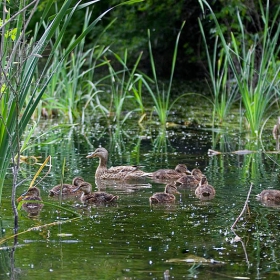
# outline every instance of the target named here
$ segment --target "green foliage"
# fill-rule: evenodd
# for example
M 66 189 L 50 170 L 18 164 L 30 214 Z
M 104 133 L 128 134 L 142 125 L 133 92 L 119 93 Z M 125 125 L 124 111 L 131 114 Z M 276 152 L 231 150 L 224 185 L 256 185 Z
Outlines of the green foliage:
M 190 80 L 194 78 L 200 78 L 205 76 L 205 72 L 206 53 L 201 47 L 200 28 L 196 18 L 201 18 L 201 9 L 197 0 L 180 0 L 176 1 L 168 0 L 147 0 L 131 5 L 125 5 L 118 9 L 113 10 L 103 18 L 96 27 L 87 37 L 85 44 L 85 50 L 92 48 L 95 44 L 96 39 L 103 30 L 112 20 L 116 20 L 116 24 L 112 25 L 99 41 L 100 45 L 109 46 L 114 53 L 122 54 L 126 48 L 131 62 L 136 60 L 139 53 L 143 52 L 141 63 L 139 65 L 139 69 L 149 75 L 147 67 L 149 63 L 149 52 L 147 46 L 147 29 L 151 30 L 153 49 L 159 78 L 168 78 L 169 74 L 166 70 L 171 68 L 172 55 L 174 44 L 174 38 L 180 28 L 181 22 L 186 21 L 186 23 L 180 41 L 177 66 L 175 76 Z M 236 14 L 238 8 L 245 29 L 248 42 L 253 42 L 254 34 L 258 33 L 261 37 L 262 29 L 262 21 L 259 0 L 243 1 L 217 0 L 219 1 L 211 1 L 211 7 L 215 15 L 219 22 L 226 39 L 230 39 L 232 31 L 235 34 L 241 34 L 240 26 Z M 73 14 L 71 20 L 71 28 L 65 30 L 65 35 L 62 42 L 63 47 L 67 46 L 75 34 L 79 34 L 83 27 L 84 18 L 86 14 L 85 9 L 80 9 Z M 217 31 L 215 26 L 213 26 L 213 19 L 210 14 L 207 20 L 203 24 L 210 53 L 214 45 L 214 39 L 217 35 Z M 122 2 L 119 0 L 108 0 L 106 1 L 99 1 L 96 8 L 91 10 L 91 19 L 98 18 L 100 11 L 106 10 Z M 30 30 L 34 30 L 35 23 L 40 20 L 41 14 L 49 1 L 40 1 L 39 8 L 31 20 L 33 24 L 30 26 Z M 278 0 L 270 0 L 270 7 L 271 13 L 274 13 L 275 7 L 279 6 Z M 55 1 L 60 9 L 62 1 Z
M 1 2 L 0 7 L 3 11 L 2 25 L 0 26 L 1 36 L 1 57 L 6 59 L 1 59 L 0 78 L 0 86 L 1 90 L 0 103 L 0 155 L 2 159 L 0 163 L 0 197 L 6 173 L 11 157 L 15 158 L 16 154 L 20 155 L 20 144 L 21 138 L 53 75 L 62 65 L 63 60 L 70 56 L 77 46 L 82 46 L 86 35 L 93 30 L 95 26 L 105 14 L 114 8 L 111 8 L 105 11 L 94 20 L 87 24 L 80 35 L 72 40 L 68 47 L 64 51 L 61 57 L 54 61 L 57 63 L 52 67 L 53 59 L 64 35 L 71 22 L 71 18 L 76 10 L 83 9 L 97 1 L 93 1 L 79 5 L 79 3 L 71 7 L 72 0 L 65 0 L 62 5 L 53 16 L 48 17 L 49 11 L 53 6 L 55 1 L 48 1 L 39 21 L 37 23 L 32 37 L 27 39 L 26 33 L 28 24 L 34 13 L 37 8 L 38 2 L 33 2 L 28 6 L 24 1 L 20 1 L 20 3 L 13 15 Z M 47 59 L 43 63 L 43 57 L 47 47 L 56 34 L 56 41 L 53 43 Z M 73 92 L 70 92 L 68 102 L 73 105 Z M 38 76 L 38 65 L 41 61 L 43 65 Z M 72 81 L 73 90 L 75 90 L 76 81 Z M 134 3 L 136 1 L 128 1 L 120 4 Z M 17 169 L 14 165 L 14 172 L 18 169 L 19 162 L 17 162 Z M 38 32 L 43 29 L 41 36 Z M 52 69 L 51 73 L 47 69 Z M 14 177 L 16 181 L 16 172 Z M 45 24 L 45 28 L 41 27 Z
M 277 78 L 279 74 L 280 69 L 277 65 L 277 59 L 280 49 L 278 42 L 280 30 L 280 27 L 277 22 L 280 12 L 280 7 L 275 11 L 272 18 L 269 12 L 269 2 L 267 2 L 267 6 L 265 10 L 260 6 L 264 28 L 262 37 L 256 35 L 252 45 L 248 40 L 245 34 L 244 25 L 238 11 L 237 16 L 241 32 L 237 38 L 235 34 L 231 32 L 231 43 L 229 44 L 225 37 L 220 25 L 215 15 L 210 6 L 205 0 L 200 1 L 203 9 L 204 4 L 211 12 L 211 15 L 214 20 L 218 35 L 221 41 L 222 49 L 225 54 L 229 66 L 235 82 L 238 86 L 238 90 L 241 95 L 242 106 L 245 110 L 245 118 L 252 136 L 259 136 L 264 118 L 272 104 L 278 100 L 279 96 L 275 95 L 279 90 L 279 82 Z M 213 60 L 213 65 L 217 62 Z M 229 83 L 230 77 L 227 80 Z
M 132 99 L 134 97 L 130 94 L 133 93 L 138 97 L 136 99 L 138 103 L 143 108 L 141 97 L 141 88 L 140 91 L 140 95 L 138 90 L 135 86 L 136 81 L 135 80 L 135 73 L 142 55 L 142 53 L 140 53 L 131 71 L 127 66 L 128 62 L 128 54 L 126 49 L 122 58 L 118 55 L 114 53 L 113 54 L 116 59 L 120 64 L 123 69 L 117 72 L 108 60 L 108 66 L 109 74 L 108 78 L 110 79 L 109 87 L 110 99 L 110 105 L 107 112 L 106 112 L 108 116 L 113 115 L 116 122 L 120 124 L 123 111 L 124 104 L 128 99 Z M 132 112 L 131 109 L 124 117 L 122 120 L 123 124 Z M 105 108 L 105 106 L 102 107 Z
M 158 116 L 161 125 L 165 125 L 167 121 L 169 111 L 178 99 L 172 102 L 170 101 L 171 91 L 174 74 L 177 57 L 178 46 L 181 32 L 186 22 L 183 23 L 177 37 L 175 44 L 172 62 L 172 67 L 170 72 L 170 76 L 169 80 L 168 89 L 166 90 L 163 88 L 160 92 L 159 85 L 154 58 L 152 49 L 151 40 L 150 30 L 148 30 L 149 46 L 150 59 L 153 76 L 153 81 L 152 81 L 155 85 L 155 89 L 147 82 L 152 80 L 148 79 L 145 79 L 145 77 L 142 77 L 143 83 L 150 94 L 153 100 L 154 104 L 154 108 Z M 183 97 L 182 94 L 179 98 Z
M 89 84 L 85 81 L 92 81 L 94 78 L 96 68 L 104 66 L 107 62 L 101 63 L 100 59 L 106 51 L 106 48 L 95 44 L 92 49 L 85 50 L 85 37 L 82 39 L 72 52 L 67 51 L 74 43 L 76 39 L 75 35 L 71 40 L 66 48 L 63 48 L 61 41 L 57 46 L 53 58 L 52 63 L 47 71 L 47 75 L 52 75 L 52 78 L 46 89 L 41 101 L 42 105 L 37 109 L 42 110 L 43 107 L 47 116 L 51 116 L 54 111 L 56 115 L 66 116 L 70 123 L 72 123 L 80 116 L 81 108 L 87 101 L 83 93 L 84 91 L 88 92 Z M 88 28 L 90 24 L 91 12 L 86 8 L 82 33 Z M 54 37 L 50 43 L 52 48 L 53 48 L 59 37 L 61 31 L 59 27 L 58 27 Z M 38 113 L 38 118 L 40 118 L 41 110 Z
M 215 118 L 218 118 L 219 123 L 222 123 L 226 118 L 229 113 L 232 106 L 237 98 L 237 93 L 238 88 L 235 81 L 230 79 L 230 71 L 228 58 L 225 54 L 224 50 L 219 51 L 218 44 L 219 46 L 219 37 L 217 36 L 215 40 L 212 58 L 209 51 L 207 42 L 204 30 L 200 20 L 199 22 L 203 39 L 206 48 L 206 52 L 209 72 L 211 85 L 210 89 L 212 93 L 213 97 L 213 103 L 214 107 L 213 112 L 213 124 L 215 124 Z

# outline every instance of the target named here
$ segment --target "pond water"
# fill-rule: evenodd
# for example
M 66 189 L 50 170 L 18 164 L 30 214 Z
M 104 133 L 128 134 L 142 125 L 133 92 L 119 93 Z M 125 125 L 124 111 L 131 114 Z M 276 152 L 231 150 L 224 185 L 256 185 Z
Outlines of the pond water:
M 265 153 L 261 149 L 275 150 L 275 142 L 269 129 L 264 134 L 262 146 L 235 132 L 228 129 L 214 130 L 206 126 L 189 126 L 174 117 L 174 123 L 170 123 L 166 131 L 160 131 L 155 127 L 148 133 L 136 124 L 131 124 L 121 130 L 109 126 L 109 129 L 97 123 L 91 125 L 90 130 L 80 126 L 68 127 L 58 126 L 48 139 L 34 138 L 34 143 L 42 143 L 38 147 L 29 150 L 30 155 L 42 156 L 38 159 L 41 163 L 48 155 L 52 155 L 52 171 L 40 184 L 41 196 L 46 203 L 37 217 L 31 217 L 22 209 L 19 213 L 19 233 L 16 246 L 13 251 L 13 219 L 10 200 L 11 176 L 8 177 L 3 194 L 1 209 L 1 230 L 2 238 L 0 254 L 1 279 L 179 279 L 279 279 L 280 234 L 279 208 L 263 206 L 255 197 L 264 188 L 279 188 L 279 154 Z M 164 189 L 165 184 L 151 181 L 139 182 L 129 185 L 113 183 L 105 187 L 107 192 L 119 195 L 119 200 L 116 205 L 83 207 L 79 201 L 63 201 L 59 209 L 60 202 L 48 197 L 48 190 L 59 183 L 64 165 L 64 182 L 71 182 L 73 177 L 79 175 L 91 183 L 96 191 L 94 174 L 98 163 L 98 159 L 87 159 L 86 155 L 100 145 L 108 149 L 110 153 L 109 165 L 132 164 L 139 164 L 148 172 L 161 168 L 174 168 L 177 163 L 184 163 L 191 169 L 197 167 L 203 171 L 216 190 L 215 198 L 208 201 L 201 201 L 195 197 L 193 189 L 179 189 L 176 204 L 150 207 L 149 198 L 153 193 Z M 17 188 L 17 197 L 26 190 L 39 166 L 21 164 L 20 180 L 28 177 L 30 179 Z M 235 240 L 236 235 L 230 230 L 243 208 L 252 181 L 253 186 L 249 201 L 249 207 L 236 225 L 235 231 L 242 241 Z M 257 152 L 251 154 L 239 155 L 230 152 L 243 149 L 250 149 Z M 212 156 L 208 155 L 208 148 L 224 152 L 220 155 Z M 44 145 L 44 141 L 50 141 L 54 139 L 61 139 L 50 145 Z

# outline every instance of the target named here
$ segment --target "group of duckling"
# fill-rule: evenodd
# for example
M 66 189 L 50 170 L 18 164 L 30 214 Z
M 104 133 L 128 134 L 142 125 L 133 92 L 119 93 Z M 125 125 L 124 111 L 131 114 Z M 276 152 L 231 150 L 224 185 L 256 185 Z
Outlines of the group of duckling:
M 164 192 L 155 193 L 150 198 L 150 203 L 167 203 L 174 202 L 176 198 L 175 198 L 174 194 L 178 193 L 177 186 L 185 187 L 195 187 L 195 193 L 197 197 L 201 199 L 206 198 L 213 198 L 215 195 L 215 190 L 212 186 L 208 184 L 206 177 L 199 169 L 188 170 L 187 166 L 183 164 L 179 164 L 173 169 L 162 169 L 149 173 L 143 171 L 137 166 L 120 166 L 107 168 L 108 156 L 108 152 L 105 148 L 99 147 L 94 152 L 87 156 L 87 158 L 99 158 L 99 164 L 96 170 L 95 178 L 119 180 L 138 180 L 142 178 L 150 178 L 156 181 L 164 182 L 168 182 L 165 188 Z
M 191 171 L 183 164 L 179 164 L 173 169 L 161 169 L 151 173 L 144 172 L 137 166 L 118 166 L 107 169 L 108 156 L 108 152 L 105 148 L 99 147 L 94 152 L 87 156 L 87 158 L 99 158 L 99 164 L 95 173 L 95 178 L 103 180 L 138 180 L 144 178 L 150 178 L 156 181 L 167 182 L 164 192 L 155 193 L 149 198 L 150 204 L 161 203 L 173 203 L 176 199 L 175 194 L 179 193 L 176 187 L 185 188 L 195 188 L 195 196 L 202 200 L 214 198 L 216 192 L 213 186 L 209 185 L 206 177 L 200 170 L 196 168 Z M 49 191 L 49 196 L 70 195 L 79 196 L 82 203 L 88 204 L 89 203 L 111 203 L 116 201 L 119 197 L 115 195 L 100 191 L 96 192 L 92 192 L 92 185 L 80 177 L 76 177 L 72 180 L 72 184 L 61 184 L 54 187 Z M 22 200 L 27 201 L 22 204 L 22 208 L 27 207 L 40 210 L 42 206 L 41 204 L 36 202 L 41 201 L 40 192 L 37 187 L 30 187 L 26 193 L 22 194 L 18 201 Z M 263 201 L 275 201 L 280 203 L 280 191 L 274 190 L 266 190 L 258 195 L 259 199 Z

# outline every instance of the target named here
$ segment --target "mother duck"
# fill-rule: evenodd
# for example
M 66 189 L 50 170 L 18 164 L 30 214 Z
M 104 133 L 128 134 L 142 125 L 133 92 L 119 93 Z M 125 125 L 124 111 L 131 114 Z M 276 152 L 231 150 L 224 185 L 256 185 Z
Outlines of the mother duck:
M 99 147 L 101 148 L 98 148 L 92 153 L 87 156 L 87 158 L 93 158 L 98 157 L 99 159 L 99 164 L 95 173 L 95 178 L 100 179 L 126 180 L 130 179 L 143 178 L 149 174 L 141 170 L 136 166 L 120 166 L 112 167 L 108 169 L 107 167 L 108 157 L 108 152 L 105 148 Z

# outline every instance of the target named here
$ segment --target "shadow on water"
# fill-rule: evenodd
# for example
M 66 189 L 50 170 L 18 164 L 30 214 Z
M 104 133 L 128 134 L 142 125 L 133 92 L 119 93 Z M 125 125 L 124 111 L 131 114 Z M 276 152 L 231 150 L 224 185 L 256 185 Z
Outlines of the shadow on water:
M 46 203 L 36 219 L 32 219 L 22 210 L 20 214 L 19 231 L 25 233 L 18 236 L 17 248 L 13 250 L 13 239 L 8 239 L 1 246 L 1 277 L 9 279 L 168 279 L 194 278 L 199 279 L 235 279 L 279 279 L 278 261 L 280 257 L 279 238 L 279 209 L 275 207 L 266 207 L 254 198 L 264 188 L 279 188 L 279 154 L 264 154 L 263 147 L 255 143 L 247 143 L 242 136 L 226 134 L 204 127 L 191 128 L 184 125 L 178 125 L 162 131 L 155 129 L 146 134 L 140 129 L 133 126 L 124 131 L 119 130 L 117 135 L 99 126 L 93 127 L 90 132 L 81 135 L 77 126 L 69 135 L 58 129 L 57 134 L 68 135 L 64 139 L 50 146 L 41 146 L 29 152 L 33 155 L 53 155 L 53 167 L 51 173 L 40 185 L 42 199 Z M 162 168 L 174 168 L 177 163 L 184 163 L 191 169 L 197 167 L 203 171 L 209 182 L 216 190 L 216 195 L 212 200 L 204 201 L 199 200 L 191 188 L 180 189 L 180 195 L 176 195 L 175 204 L 150 206 L 149 197 L 156 192 L 163 191 L 165 184 L 147 180 L 143 182 L 125 183 L 111 181 L 107 183 L 95 181 L 94 174 L 98 164 L 98 159 L 87 159 L 86 155 L 100 145 L 109 148 L 109 165 L 134 164 L 141 165 L 145 171 L 150 172 Z M 48 190 L 59 183 L 64 159 L 66 163 L 64 182 L 70 182 L 74 176 L 79 175 L 92 184 L 94 190 L 105 190 L 110 193 L 119 195 L 119 199 L 114 205 L 95 205 L 84 207 L 78 199 L 62 201 L 62 206 L 81 215 L 79 219 L 71 220 L 72 216 L 69 212 L 47 203 L 60 204 L 48 196 Z M 2 238 L 11 236 L 13 232 L 13 221 L 9 197 L 9 180 L 4 190 L 1 208 L 2 217 L 1 226 Z M 253 187 L 249 202 L 249 207 L 238 222 L 235 229 L 242 241 L 236 239 L 230 228 L 243 208 L 251 182 Z M 22 166 L 21 177 L 31 176 L 38 167 Z M 235 154 L 231 152 L 243 149 L 254 150 L 252 154 Z M 208 156 L 208 149 L 213 149 L 223 152 L 219 155 Z M 262 145 L 271 151 L 271 140 L 267 137 Z M 22 193 L 27 186 L 20 186 L 16 194 Z M 43 226 L 53 222 L 53 226 Z

